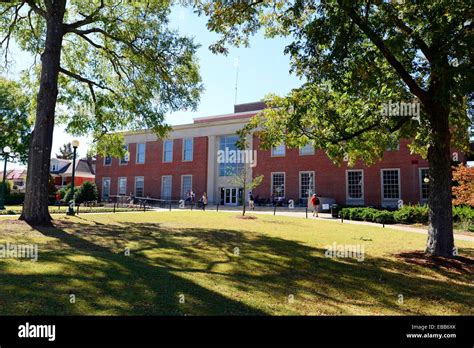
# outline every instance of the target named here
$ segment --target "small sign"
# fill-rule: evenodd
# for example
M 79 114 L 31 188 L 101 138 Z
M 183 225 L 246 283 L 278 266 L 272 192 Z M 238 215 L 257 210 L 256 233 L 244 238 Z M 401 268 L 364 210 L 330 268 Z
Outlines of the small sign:
M 329 204 L 322 204 L 322 210 L 329 210 L 330 208 L 329 209 Z

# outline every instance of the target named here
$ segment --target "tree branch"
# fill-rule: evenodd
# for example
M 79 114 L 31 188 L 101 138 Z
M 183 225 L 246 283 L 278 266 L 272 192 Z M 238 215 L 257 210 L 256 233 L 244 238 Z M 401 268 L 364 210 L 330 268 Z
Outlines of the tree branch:
M 61 67 L 60 66 L 59 71 L 60 72 L 70 77 L 75 79 L 80 82 L 87 83 L 90 90 L 93 99 L 95 103 L 96 101 L 95 95 L 94 91 L 93 86 L 95 86 L 102 89 L 107 90 L 113 93 L 113 94 L 117 94 L 114 90 L 106 86 L 100 84 L 91 80 L 74 73 L 67 70 Z
M 397 72 L 401 78 L 407 85 L 412 93 L 418 97 L 423 103 L 428 103 L 428 99 L 427 92 L 420 87 L 399 61 L 388 48 L 381 37 L 376 33 L 368 23 L 364 22 L 354 9 L 354 8 L 343 4 L 342 0 L 338 0 L 338 2 L 341 7 L 346 13 L 368 37 L 372 42 L 381 52 L 387 61 Z
M 64 32 L 70 32 L 76 29 L 85 25 L 93 23 L 95 21 L 95 17 L 105 6 L 104 0 L 101 0 L 101 2 L 99 6 L 93 12 L 88 15 L 81 14 L 84 16 L 84 19 L 68 24 L 64 24 Z
M 383 3 L 384 6 L 389 14 L 389 15 L 396 25 L 401 31 L 405 33 L 408 38 L 412 38 L 415 44 L 419 45 L 418 46 L 429 62 L 433 62 L 433 54 L 432 50 L 414 30 L 410 27 L 396 15 L 393 13 L 392 8 L 389 4 Z
M 48 17 L 47 16 L 47 12 L 39 6 L 37 6 L 35 1 L 33 0 L 26 0 L 25 2 L 28 4 L 33 11 L 44 18 Z

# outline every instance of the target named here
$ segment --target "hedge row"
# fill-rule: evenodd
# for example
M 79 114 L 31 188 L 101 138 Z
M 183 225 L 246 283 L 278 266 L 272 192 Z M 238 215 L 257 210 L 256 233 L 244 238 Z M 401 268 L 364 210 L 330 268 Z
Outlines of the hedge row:
M 384 210 L 380 210 L 373 208 L 343 208 L 340 213 L 342 218 L 352 220 L 365 221 L 389 224 L 396 223 L 410 224 L 415 223 L 428 223 L 428 207 L 425 205 L 406 205 L 398 210 L 392 211 Z M 455 206 L 453 209 L 453 220 L 456 222 L 464 222 L 469 221 L 474 223 L 474 209 L 467 206 Z

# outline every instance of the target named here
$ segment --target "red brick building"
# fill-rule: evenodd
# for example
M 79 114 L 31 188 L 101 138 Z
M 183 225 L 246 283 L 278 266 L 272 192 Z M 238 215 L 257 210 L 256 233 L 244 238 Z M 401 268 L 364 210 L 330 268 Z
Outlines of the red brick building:
M 221 156 L 225 150 L 235 150 L 236 132 L 244 126 L 248 120 L 264 107 L 263 103 L 237 104 L 232 114 L 198 118 L 191 124 L 175 126 L 167 139 L 159 139 L 150 131 L 125 135 L 129 155 L 122 159 L 97 157 L 96 180 L 102 199 L 107 199 L 111 195 L 128 195 L 133 192 L 137 197 L 149 197 L 169 200 L 182 200 L 191 189 L 199 196 L 204 192 L 208 192 L 209 202 L 227 205 L 236 205 L 242 203 L 242 185 L 236 184 L 235 173 L 242 166 L 238 163 L 223 162 Z M 280 197 L 286 201 L 292 199 L 296 203 L 305 204 L 308 192 L 317 192 L 325 202 L 336 202 L 340 204 L 383 206 L 394 206 L 400 199 L 405 203 L 425 202 L 428 197 L 428 185 L 423 179 L 427 174 L 428 162 L 417 155 L 411 155 L 407 147 L 408 141 L 402 139 L 398 149 L 385 152 L 383 160 L 371 166 L 359 163 L 350 168 L 345 164 L 339 167 L 333 164 L 321 150 L 315 150 L 309 145 L 301 149 L 291 149 L 281 146 L 267 151 L 259 149 L 259 139 L 254 135 L 248 139 L 251 149 L 256 151 L 256 166 L 249 168 L 249 176 L 265 175 L 263 182 L 254 192 L 254 196 L 263 202 L 269 202 Z

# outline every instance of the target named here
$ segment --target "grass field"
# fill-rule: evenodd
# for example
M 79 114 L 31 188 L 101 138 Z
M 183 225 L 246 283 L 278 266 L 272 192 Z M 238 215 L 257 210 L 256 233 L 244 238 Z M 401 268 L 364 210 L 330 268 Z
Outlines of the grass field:
M 113 205 L 90 207 L 82 206 L 82 204 L 79 208 L 79 213 L 87 213 L 91 212 L 95 213 L 100 212 L 113 212 L 114 210 Z M 22 211 L 22 206 L 18 205 L 14 206 L 6 206 L 5 210 L 0 210 L 0 215 L 11 215 L 15 214 L 20 215 Z M 62 213 L 63 214 L 68 211 L 68 206 L 62 205 L 63 206 L 58 206 L 51 205 L 49 208 L 49 212 L 52 214 Z M 118 212 L 130 211 L 134 211 L 141 210 L 139 206 L 129 207 L 125 206 L 116 207 L 115 211 Z M 77 211 L 77 207 L 75 207 L 75 211 Z
M 38 244 L 39 258 L 37 262 L 23 259 L 0 259 L 0 315 L 75 315 L 227 315 L 231 314 L 262 315 L 348 315 L 473 314 L 474 292 L 471 269 L 433 264 L 424 265 L 396 256 L 401 252 L 423 250 L 426 240 L 425 235 L 382 228 L 324 221 L 259 215 L 253 220 L 238 219 L 236 213 L 196 212 L 89 214 L 76 217 L 55 217 L 55 228 L 33 228 L 12 218 L 0 217 L 0 243 Z M 363 245 L 366 255 L 362 263 L 352 258 L 325 258 L 326 246 L 334 244 Z M 460 254 L 473 258 L 474 242 L 456 241 Z M 75 296 L 76 303 L 71 303 L 71 295 Z

